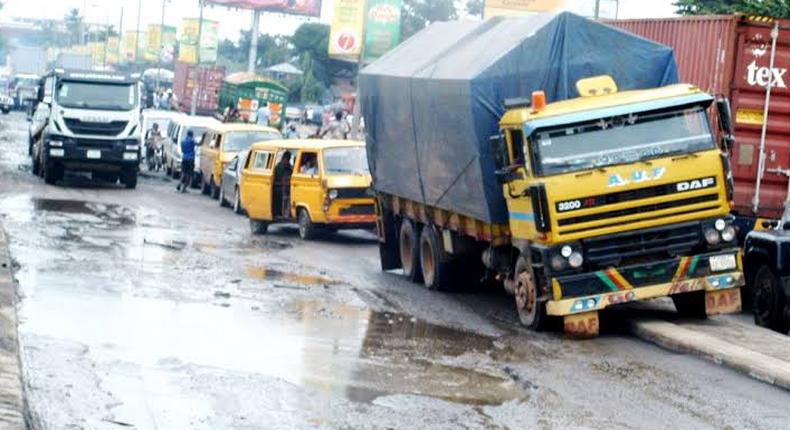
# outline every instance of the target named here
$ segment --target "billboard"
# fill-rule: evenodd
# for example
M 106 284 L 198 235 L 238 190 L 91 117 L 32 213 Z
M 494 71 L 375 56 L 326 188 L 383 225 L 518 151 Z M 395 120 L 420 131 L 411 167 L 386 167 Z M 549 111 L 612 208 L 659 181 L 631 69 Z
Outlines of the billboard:
M 364 61 L 372 61 L 378 58 L 399 44 L 401 35 L 401 13 L 403 0 L 368 0 L 368 4 L 366 16 L 364 43 Z
M 214 63 L 217 59 L 217 55 L 219 39 L 218 33 L 219 29 L 219 21 L 203 20 L 202 29 L 199 23 L 199 19 L 195 18 L 184 18 L 182 22 L 181 36 L 179 43 L 179 61 L 191 64 L 204 63 Z M 198 37 L 201 38 L 198 44 Z
M 120 38 L 116 36 L 112 36 L 107 39 L 107 48 L 106 59 L 108 63 L 112 65 L 116 65 L 120 63 Z
M 596 0 L 485 0 L 484 11 L 484 18 L 499 16 L 521 16 L 535 13 L 556 11 L 563 10 L 572 12 L 585 17 L 593 17 L 595 13 Z M 599 17 L 616 18 L 618 4 L 618 0 L 598 0 L 599 12 Z
M 322 0 L 206 0 L 207 4 L 221 5 L 231 7 L 254 9 L 267 12 L 272 12 L 319 17 L 321 14 Z
M 366 4 L 365 0 L 335 0 L 334 9 L 334 14 L 331 26 L 328 51 L 330 56 L 335 57 L 349 59 L 358 59 L 362 51 L 363 39 L 363 30 L 365 18 Z
M 145 60 L 151 62 L 161 61 L 167 63 L 173 61 L 174 57 L 176 38 L 176 28 L 171 26 L 161 26 L 157 24 L 149 24 L 146 36 Z
M 125 31 L 121 41 L 121 53 L 120 57 L 121 63 L 128 63 L 141 62 L 144 60 L 145 48 L 145 32 Z

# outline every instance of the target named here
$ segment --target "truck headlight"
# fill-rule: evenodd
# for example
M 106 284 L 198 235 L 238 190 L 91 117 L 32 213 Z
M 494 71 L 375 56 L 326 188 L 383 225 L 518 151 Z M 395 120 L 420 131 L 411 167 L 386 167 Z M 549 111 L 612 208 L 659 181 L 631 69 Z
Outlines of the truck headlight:
M 704 231 L 704 235 L 706 242 L 710 245 L 717 245 L 720 241 L 721 238 L 719 232 L 712 228 L 706 228 Z
M 133 145 L 126 145 L 125 148 L 128 151 L 134 151 L 139 150 L 139 145 L 135 144 Z
M 138 159 L 137 153 L 132 153 L 126 152 L 123 154 L 123 158 L 124 160 L 135 161 Z
M 724 242 L 732 242 L 736 237 L 736 229 L 731 225 L 727 225 L 721 232 L 721 237 Z
M 329 199 L 333 200 L 338 198 L 339 195 L 338 190 L 334 189 L 330 190 L 329 189 L 328 195 Z
M 714 226 L 716 230 L 720 232 L 724 230 L 727 226 L 727 224 L 724 219 L 718 219 L 714 222 Z
M 577 269 L 582 267 L 584 260 L 580 244 L 565 244 L 558 248 L 554 248 L 550 255 L 549 262 L 552 270 L 557 271 L 561 271 L 568 268 Z
M 554 271 L 561 271 L 565 269 L 567 264 L 567 260 L 561 255 L 556 255 L 552 257 L 551 262 L 551 266 Z
M 573 252 L 568 259 L 569 263 L 572 268 L 577 269 L 581 267 L 583 263 L 583 256 L 578 252 Z
M 53 141 L 49 141 L 49 146 L 52 147 L 61 147 L 63 146 L 63 142 L 62 141 L 52 140 Z

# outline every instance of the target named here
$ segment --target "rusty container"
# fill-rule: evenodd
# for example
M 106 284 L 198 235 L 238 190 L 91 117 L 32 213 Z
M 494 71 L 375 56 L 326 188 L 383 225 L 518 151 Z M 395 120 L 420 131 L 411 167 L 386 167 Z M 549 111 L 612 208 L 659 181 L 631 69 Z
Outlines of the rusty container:
M 681 81 L 694 84 L 712 94 L 726 96 L 732 101 L 736 143 L 731 156 L 731 160 L 735 182 L 734 211 L 739 215 L 775 218 L 781 215 L 787 196 L 790 166 L 790 77 L 786 74 L 790 66 L 790 21 L 734 15 L 730 16 L 707 16 L 607 21 L 608 24 L 672 47 L 674 51 Z M 758 191 L 758 172 L 760 150 L 763 133 L 765 165 Z M 777 29 L 773 70 L 769 67 L 773 44 L 772 31 Z M 772 85 L 766 120 L 767 87 L 770 81 Z

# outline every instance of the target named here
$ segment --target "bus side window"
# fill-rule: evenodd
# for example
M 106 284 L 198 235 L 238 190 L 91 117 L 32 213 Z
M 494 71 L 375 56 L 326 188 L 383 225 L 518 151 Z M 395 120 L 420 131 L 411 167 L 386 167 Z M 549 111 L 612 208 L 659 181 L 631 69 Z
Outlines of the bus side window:
M 522 165 L 528 168 L 526 164 L 525 158 L 523 130 L 519 129 L 508 129 L 507 134 L 510 148 L 512 152 L 510 153 L 511 159 L 513 165 Z

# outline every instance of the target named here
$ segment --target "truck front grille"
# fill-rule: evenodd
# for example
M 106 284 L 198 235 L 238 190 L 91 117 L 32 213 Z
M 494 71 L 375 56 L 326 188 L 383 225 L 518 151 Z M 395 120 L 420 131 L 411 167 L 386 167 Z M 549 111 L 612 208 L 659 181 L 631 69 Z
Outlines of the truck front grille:
M 690 251 L 703 243 L 702 231 L 699 222 L 691 222 L 669 226 L 624 233 L 598 238 L 587 239 L 582 241 L 586 261 L 602 267 L 647 257 L 654 258 L 672 257 Z
M 64 118 L 64 123 L 73 133 L 82 135 L 118 136 L 126 127 L 129 121 L 113 121 L 108 123 L 88 122 L 73 118 Z

